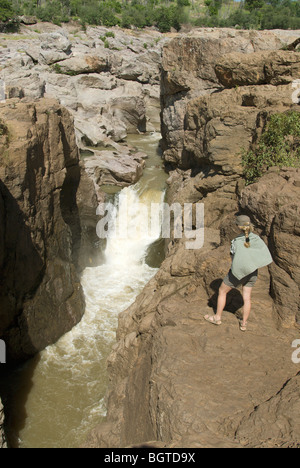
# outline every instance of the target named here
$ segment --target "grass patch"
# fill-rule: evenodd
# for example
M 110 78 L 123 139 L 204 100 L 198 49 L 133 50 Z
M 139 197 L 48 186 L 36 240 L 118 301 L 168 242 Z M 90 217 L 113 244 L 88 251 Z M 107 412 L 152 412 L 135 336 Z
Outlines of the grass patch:
M 67 71 L 63 70 L 61 66 L 57 63 L 53 65 L 52 64 L 51 69 L 57 74 L 58 74 L 70 76 L 76 76 L 80 74 L 81 74 L 81 72 L 71 71 Z

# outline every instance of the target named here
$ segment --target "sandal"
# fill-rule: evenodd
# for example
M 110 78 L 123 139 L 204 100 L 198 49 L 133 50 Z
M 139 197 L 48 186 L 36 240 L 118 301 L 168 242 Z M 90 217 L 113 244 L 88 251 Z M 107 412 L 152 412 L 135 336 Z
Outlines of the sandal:
M 241 331 L 244 332 L 248 331 L 247 330 L 247 321 L 246 324 L 243 325 L 243 323 L 241 320 L 239 326 Z
M 206 321 L 210 323 L 218 326 L 222 324 L 221 320 L 217 320 L 214 316 L 205 315 L 204 318 Z

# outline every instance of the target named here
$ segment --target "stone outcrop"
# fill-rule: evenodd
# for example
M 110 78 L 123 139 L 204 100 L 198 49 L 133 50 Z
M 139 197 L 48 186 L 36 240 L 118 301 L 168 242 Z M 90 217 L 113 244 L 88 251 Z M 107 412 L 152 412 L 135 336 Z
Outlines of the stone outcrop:
M 250 144 L 255 142 L 262 132 L 266 124 L 267 118 L 271 113 L 283 112 L 292 108 L 291 94 L 291 86 L 280 86 L 276 87 L 266 85 L 264 86 L 245 86 L 237 89 L 224 91 L 190 101 L 188 105 L 185 120 L 185 125 L 183 155 L 181 159 L 191 167 L 202 168 L 202 167 L 213 168 L 221 174 L 232 176 L 242 174 L 241 153 L 243 149 L 248 150 Z
M 92 182 L 86 179 L 79 163 L 79 154 L 75 139 L 73 119 L 67 110 L 62 108 L 56 100 L 42 99 L 33 103 L 15 100 L 10 100 L 0 106 L 1 130 L 0 197 L 0 268 L 1 272 L 0 293 L 1 310 L 0 335 L 6 343 L 9 360 L 18 360 L 27 358 L 54 342 L 80 320 L 84 311 L 84 298 L 77 271 L 80 261 L 83 257 L 82 244 L 88 243 L 87 238 L 91 229 L 87 222 L 85 215 L 92 210 L 95 219 L 97 202 Z M 90 192 L 88 200 L 82 200 L 85 192 Z
M 269 84 L 272 80 L 273 84 L 285 84 L 290 83 L 291 77 L 296 76 L 299 65 L 298 54 L 291 52 L 277 51 L 287 43 L 291 43 L 298 35 L 297 31 L 290 32 L 290 38 L 285 37 L 287 33 L 279 31 L 238 31 L 217 29 L 212 31 L 202 30 L 171 40 L 163 47 L 162 70 L 162 129 L 164 140 L 164 158 L 167 164 L 174 168 L 179 167 L 185 170 L 190 168 L 189 154 L 184 145 L 185 138 L 187 106 L 191 105 L 191 100 L 214 94 L 215 101 L 222 101 L 223 95 L 219 94 L 225 87 L 235 86 L 233 78 L 225 80 L 227 65 L 232 73 L 239 77 L 235 84 Z M 270 79 L 257 82 L 257 71 L 262 65 L 264 58 L 268 58 L 268 68 L 264 71 Z M 275 83 L 275 77 L 280 75 L 280 81 Z M 274 60 L 272 62 L 272 54 L 273 50 Z
M 164 141 L 164 159 L 170 171 L 168 183 L 168 202 L 205 204 L 205 244 L 201 250 L 185 250 L 185 239 L 167 242 L 167 256 L 159 271 L 130 308 L 120 315 L 116 344 L 108 361 L 110 381 L 106 422 L 90 433 L 86 447 L 124 447 L 128 446 L 177 447 L 299 447 L 298 400 L 299 367 L 292 361 L 292 342 L 299 336 L 299 285 L 297 257 L 299 235 L 298 228 L 299 171 L 271 169 L 257 184 L 246 187 L 242 175 L 241 152 L 255 144 L 265 127 L 269 114 L 293 109 L 291 80 L 299 66 L 299 56 L 277 50 L 284 44 L 280 33 L 218 30 L 209 34 L 205 31 L 173 39 L 164 47 L 162 83 L 162 118 Z M 248 333 L 239 332 L 238 322 L 243 304 L 240 290 L 229 295 L 222 327 L 214 327 L 203 321 L 203 315 L 211 313 L 216 306 L 218 289 L 231 264 L 229 253 L 230 241 L 237 233 L 234 223 L 234 214 L 241 209 L 250 214 L 258 232 L 269 245 L 274 261 L 271 267 L 262 269 L 253 296 L 253 307 Z M 268 57 L 268 80 L 253 77 L 246 83 L 244 77 L 246 68 L 259 69 L 263 57 Z M 227 64 L 233 68 L 234 82 L 244 84 L 235 88 L 227 72 Z
M 299 448 L 299 430 L 300 432 L 299 421 L 294 415 L 299 414 L 299 380 L 300 376 L 299 372 L 296 376 L 287 381 L 281 390 L 269 400 L 257 407 L 249 417 L 242 420 L 237 430 L 237 436 L 242 440 L 244 444 L 261 445 L 261 441 L 265 441 L 264 447 Z
M 71 53 L 72 45 L 65 34 L 56 32 L 48 34 L 41 35 L 41 43 L 40 47 L 31 46 L 26 49 L 26 53 L 32 60 L 35 65 L 39 63 L 47 65 L 51 65 L 64 60 L 67 60 Z
M 19 16 L 18 19 L 20 22 L 21 23 L 27 25 L 33 25 L 37 24 L 37 18 L 33 16 L 21 15 L 23 16 Z
M 22 34 L 13 41 L 7 40 L 7 47 L 1 55 L 1 70 L 0 77 L 5 81 L 8 97 L 18 97 L 39 98 L 45 96 L 57 98 L 74 116 L 77 143 L 81 147 L 88 146 L 96 146 L 108 137 L 115 141 L 123 141 L 128 134 L 149 131 L 160 131 L 160 75 L 161 49 L 165 39 L 163 35 L 155 31 L 146 31 L 127 33 L 118 28 L 107 29 L 99 27 L 95 28 L 88 27 L 86 32 L 80 31 L 75 27 L 60 27 L 43 23 L 32 26 L 23 26 Z
M 219 227 L 225 218 L 237 209 L 237 201 L 243 187 L 241 155 L 243 151 L 254 145 L 264 130 L 269 114 L 298 108 L 292 101 L 293 90 L 290 78 L 283 84 L 286 77 L 295 77 L 294 68 L 300 65 L 298 53 L 279 51 L 264 51 L 279 46 L 280 38 L 273 34 L 253 32 L 230 32 L 222 30 L 211 35 L 200 34 L 173 40 L 164 47 L 162 85 L 162 120 L 164 140 L 164 150 L 163 157 L 167 166 L 171 170 L 169 194 L 170 202 L 205 202 L 205 225 Z M 259 83 L 232 88 L 230 82 L 227 89 L 219 82 L 217 70 L 221 63 L 231 63 L 232 69 L 238 60 L 237 76 L 245 76 L 247 68 L 250 77 L 255 62 L 257 67 L 262 61 L 262 57 L 268 57 L 270 70 L 282 71 L 284 80 L 277 75 L 277 85 Z M 278 57 L 286 58 L 284 70 L 278 67 Z M 183 82 L 180 91 L 174 84 L 178 78 Z M 170 63 L 178 57 L 173 70 Z M 274 67 L 271 61 L 272 52 L 274 56 Z M 264 44 L 260 43 L 264 37 Z
M 269 84 L 277 86 L 283 84 L 288 84 L 299 78 L 300 72 L 300 66 L 298 57 L 294 52 L 288 51 L 272 51 L 270 52 L 264 52 L 248 54 L 246 57 L 242 54 L 235 53 L 228 54 L 219 60 L 215 68 L 216 74 L 220 83 L 226 87 L 230 87 L 252 85 Z
M 99 73 L 104 72 L 108 70 L 108 58 L 104 54 L 101 56 L 97 55 L 85 54 L 86 55 L 76 57 L 72 57 L 65 60 L 60 64 L 58 70 L 62 73 L 68 75 L 76 75 L 94 73 Z
M 108 150 L 98 151 L 92 150 L 93 156 L 89 156 L 84 163 L 85 170 L 86 172 L 94 182 L 99 191 L 103 185 L 112 185 L 122 187 L 124 187 L 135 184 L 139 180 L 142 175 L 145 164 L 145 155 L 142 153 L 138 153 L 132 154 L 126 151 L 126 146 L 123 153 Z
M 204 313 L 211 313 L 216 301 L 218 287 L 230 266 L 229 245 L 223 246 L 224 238 L 219 238 L 219 231 L 206 229 L 206 245 L 202 250 L 187 252 L 182 244 L 173 247 L 157 275 L 147 286 L 134 305 L 119 316 L 118 341 L 108 361 L 108 367 L 111 381 L 108 403 L 107 422 L 92 431 L 86 443 L 86 447 L 112 447 L 141 446 L 150 441 L 153 447 L 163 442 L 165 447 L 190 447 L 233 448 L 295 444 L 297 440 L 297 416 L 289 418 L 279 406 L 277 412 L 278 418 L 286 421 L 285 430 L 280 433 L 271 430 L 272 413 L 268 408 L 268 402 L 275 399 L 287 381 L 297 375 L 297 366 L 291 362 L 291 343 L 299 334 L 295 331 L 288 331 L 284 336 L 277 330 L 273 318 L 273 302 L 269 295 L 270 276 L 267 268 L 260 272 L 260 278 L 253 297 L 253 310 L 248 332 L 245 336 L 239 330 L 237 320 L 241 313 L 242 301 L 240 291 L 230 295 L 221 328 L 210 326 L 203 319 Z M 264 437 L 255 434 L 256 425 L 252 423 L 253 413 L 260 407 L 260 431 Z M 297 402 L 297 389 L 294 385 L 293 401 Z
M 205 228 L 205 246 L 200 250 L 187 251 L 182 240 L 169 247 L 169 253 L 159 272 L 137 299 L 136 303 L 120 315 L 116 346 L 110 356 L 108 366 L 111 382 L 108 398 L 107 422 L 92 431 L 86 443 L 86 447 L 108 447 L 143 446 L 146 441 L 154 448 L 163 442 L 165 447 L 224 447 L 228 448 L 255 447 L 297 447 L 299 439 L 298 414 L 298 366 L 292 362 L 292 343 L 299 335 L 299 330 L 292 327 L 292 314 L 294 325 L 299 296 L 298 285 L 289 276 L 289 283 L 285 278 L 285 270 L 275 277 L 273 270 L 290 256 L 293 246 L 297 250 L 298 236 L 293 212 L 285 213 L 291 206 L 289 196 L 299 200 L 297 191 L 298 170 L 275 173 L 271 171 L 257 184 L 242 191 L 241 206 L 253 197 L 253 203 L 247 204 L 249 214 L 256 198 L 260 201 L 258 211 L 253 211 L 253 217 L 260 235 L 269 234 L 269 244 L 274 257 L 274 266 L 260 270 L 259 280 L 253 293 L 253 307 L 248 333 L 243 335 L 237 328 L 243 302 L 240 291 L 230 293 L 222 327 L 213 327 L 203 320 L 204 313 L 211 313 L 216 304 L 218 287 L 230 267 L 229 240 L 236 234 L 233 215 L 224 221 L 220 236 L 220 229 Z M 283 331 L 278 326 L 277 310 L 289 293 L 290 297 L 284 308 L 285 312 L 292 306 L 286 318 L 289 327 Z M 275 230 L 277 215 L 284 228 Z M 296 276 L 296 256 L 290 263 Z M 286 202 L 278 212 L 282 197 Z M 282 252 L 286 246 L 290 246 L 287 252 Z

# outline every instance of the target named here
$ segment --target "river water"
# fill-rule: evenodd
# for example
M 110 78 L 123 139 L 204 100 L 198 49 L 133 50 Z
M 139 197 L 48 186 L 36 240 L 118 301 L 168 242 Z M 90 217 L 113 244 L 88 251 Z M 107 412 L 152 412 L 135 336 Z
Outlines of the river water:
M 11 376 L 9 384 L 11 394 L 9 408 L 8 436 L 12 447 L 29 448 L 75 448 L 83 444 L 89 431 L 103 420 L 106 414 L 105 397 L 107 387 L 106 360 L 116 339 L 115 335 L 119 313 L 131 305 L 146 284 L 156 273 L 163 256 L 159 243 L 155 242 L 160 237 L 161 229 L 158 219 L 147 236 L 143 229 L 136 229 L 135 226 L 143 227 L 149 223 L 149 210 L 145 209 L 153 202 L 158 204 L 163 201 L 166 177 L 159 152 L 159 134 L 129 136 L 128 143 L 147 153 L 146 167 L 142 179 L 135 185 L 121 190 L 114 198 L 114 228 L 107 240 L 103 264 L 93 268 L 88 268 L 83 272 L 81 280 L 86 300 L 86 310 L 81 322 L 55 344 L 46 349 Z

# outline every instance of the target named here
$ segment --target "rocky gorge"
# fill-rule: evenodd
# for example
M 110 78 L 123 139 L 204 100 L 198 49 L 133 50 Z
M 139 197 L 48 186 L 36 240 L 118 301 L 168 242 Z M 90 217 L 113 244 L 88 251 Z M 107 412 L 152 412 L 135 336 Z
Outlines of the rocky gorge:
M 168 254 L 158 273 L 131 307 L 120 316 L 117 343 L 108 361 L 110 380 L 107 421 L 92 432 L 86 446 L 93 447 L 147 446 L 154 447 L 299 447 L 298 388 L 299 370 L 291 358 L 291 345 L 299 334 L 299 283 L 297 277 L 298 249 L 299 169 L 270 170 L 258 183 L 246 187 L 242 174 L 241 150 L 255 144 L 265 127 L 268 117 L 273 113 L 299 109 L 292 99 L 292 84 L 299 76 L 299 54 L 282 50 L 283 37 L 273 32 L 240 32 L 214 30 L 208 33 L 201 31 L 175 38 L 164 46 L 162 60 L 162 109 L 163 157 L 170 174 L 168 182 L 168 203 L 205 203 L 205 244 L 201 250 L 185 250 L 184 240 L 173 240 L 167 246 Z M 239 332 L 237 319 L 240 315 L 243 302 L 239 292 L 234 292 L 228 300 L 226 321 L 221 328 L 206 325 L 202 317 L 215 307 L 218 288 L 230 266 L 229 243 L 236 233 L 234 226 L 234 213 L 243 211 L 250 215 L 258 231 L 269 245 L 274 261 L 271 268 L 262 270 L 254 299 L 254 310 L 250 329 L 246 337 Z
M 156 31 L 127 34 L 117 29 L 113 32 L 103 28 L 91 28 L 85 33 L 75 25 L 68 25 L 64 28 L 46 23 L 23 26 L 20 34 L 1 35 L 1 77 L 7 99 L 1 109 L 2 163 L 1 167 L 2 199 L 2 266 L 8 270 L 2 274 L 10 285 L 2 289 L 3 306 L 2 335 L 10 342 L 5 333 L 15 320 L 15 312 L 7 320 L 5 310 L 22 309 L 25 297 L 36 292 L 40 279 L 44 276 L 47 258 L 60 257 L 80 271 L 85 263 L 84 257 L 94 258 L 93 248 L 97 241 L 95 228 L 97 203 L 105 200 L 105 193 L 99 188 L 108 185 L 124 187 L 135 183 L 142 175 L 146 155 L 120 143 L 131 133 L 160 130 L 160 62 L 161 46 L 165 38 Z M 22 266 L 10 265 L 5 256 L 8 248 L 16 252 Z M 14 346 L 8 346 L 10 356 L 13 348 L 16 355 L 31 356 L 31 351 L 21 351 L 13 338 Z M 25 279 L 24 271 L 27 267 L 26 257 L 31 258 L 35 273 Z M 59 332 L 52 338 L 49 330 L 49 337 L 32 349 L 33 353 L 43 348 L 45 344 L 57 339 Z M 72 296 L 70 287 L 62 283 L 60 290 L 70 292 L 59 300 L 67 306 L 67 297 Z M 57 271 L 49 276 L 65 278 L 74 275 L 61 271 L 56 265 Z M 12 289 L 20 276 L 20 297 Z M 74 311 L 70 326 L 80 320 L 80 313 Z M 74 298 L 78 309 L 82 311 L 82 299 Z M 79 149 L 89 156 L 80 161 Z M 70 278 L 70 285 L 78 283 L 75 272 L 74 278 Z M 50 237 L 56 245 L 52 248 L 47 246 Z M 61 328 L 57 320 L 53 319 L 53 327 Z M 49 279 L 45 282 L 50 297 Z M 16 219 L 24 228 L 15 226 Z M 13 232 L 20 233 L 14 240 Z M 69 227 L 63 235 L 65 224 Z
M 23 27 L 20 34 L 1 35 L 1 89 L 7 98 L 1 105 L 1 206 L 0 250 L 1 254 L 1 336 L 6 346 L 8 366 L 23 362 L 60 338 L 80 321 L 85 309 L 85 300 L 80 280 L 81 273 L 85 267 L 100 264 L 102 248 L 96 233 L 97 220 L 96 211 L 99 202 L 105 201 L 107 195 L 102 186 L 125 187 L 138 181 L 143 172 L 146 155 L 123 143 L 126 134 L 159 130 L 159 81 L 160 41 L 164 38 L 156 33 L 131 35 L 118 30 L 114 33 L 103 28 L 92 29 L 81 37 L 76 27 L 69 31 L 50 24 Z M 135 60 L 136 55 L 144 57 L 141 63 Z M 3 421 L 1 405 L 1 430 Z
M 1 127 L 0 256 L 1 278 L 1 336 L 7 344 L 9 356 L 15 360 L 26 359 L 57 339 L 80 320 L 84 309 L 84 299 L 79 280 L 80 272 L 89 259 L 97 257 L 98 249 L 95 228 L 97 203 L 105 199 L 104 185 L 128 186 L 138 180 L 143 170 L 145 156 L 123 142 L 128 134 L 147 131 L 162 132 L 163 161 L 169 173 L 167 199 L 168 203 L 205 203 L 205 244 L 201 250 L 185 250 L 184 239 L 166 241 L 166 257 L 158 273 L 148 284 L 132 306 L 120 315 L 116 344 L 108 360 L 109 381 L 106 422 L 90 432 L 85 447 L 123 447 L 134 446 L 175 447 L 299 447 L 299 369 L 292 359 L 292 342 L 299 337 L 299 201 L 300 171 L 292 168 L 272 169 L 256 184 L 245 187 L 240 150 L 255 145 L 271 114 L 300 108 L 292 99 L 293 83 L 300 76 L 300 60 L 298 51 L 281 50 L 300 36 L 299 31 L 251 31 L 202 29 L 171 37 L 153 31 L 125 33 L 118 29 L 90 28 L 84 33 L 69 26 L 64 29 L 45 24 L 24 27 L 17 40 L 2 36 L 1 77 L 5 82 L 8 100 L 0 106 Z M 201 317 L 215 306 L 218 286 L 230 267 L 229 244 L 235 233 L 233 219 L 239 209 L 247 212 L 272 252 L 274 263 L 262 271 L 254 298 L 253 316 L 247 335 L 240 334 L 237 324 L 242 305 L 239 290 L 230 296 L 223 327 L 208 327 Z M 78 148 L 93 155 L 81 161 Z

